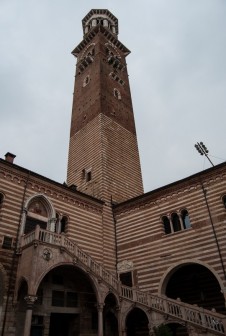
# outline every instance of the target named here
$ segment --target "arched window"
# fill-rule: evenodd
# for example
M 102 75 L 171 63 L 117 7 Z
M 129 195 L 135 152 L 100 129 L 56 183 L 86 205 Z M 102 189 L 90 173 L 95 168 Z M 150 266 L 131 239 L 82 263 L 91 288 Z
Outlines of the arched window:
M 90 76 L 88 75 L 84 78 L 83 83 L 83 87 L 87 86 L 89 84 L 90 80 Z
M 177 213 L 173 213 L 171 216 L 172 223 L 174 232 L 180 231 L 181 229 L 180 221 L 179 217 Z
M 61 228 L 60 233 L 65 233 L 67 229 L 68 219 L 66 216 L 63 216 L 61 220 Z
M 167 216 L 163 216 L 162 219 L 165 232 L 167 234 L 171 233 L 171 230 L 169 218 Z
M 68 220 L 67 216 L 62 216 L 62 217 L 57 213 L 56 212 L 56 217 L 55 232 L 58 233 L 65 233 L 67 229 Z
M 187 210 L 182 210 L 181 212 L 181 216 L 183 224 L 183 228 L 186 229 L 190 228 L 191 226 L 189 215 Z
M 225 210 L 226 208 L 226 195 L 224 195 L 222 199 Z
M 114 96 L 119 100 L 121 100 L 121 96 L 120 91 L 115 88 L 114 89 Z
M 1 192 L 0 194 L 0 209 L 1 209 L 3 204 L 4 196 Z

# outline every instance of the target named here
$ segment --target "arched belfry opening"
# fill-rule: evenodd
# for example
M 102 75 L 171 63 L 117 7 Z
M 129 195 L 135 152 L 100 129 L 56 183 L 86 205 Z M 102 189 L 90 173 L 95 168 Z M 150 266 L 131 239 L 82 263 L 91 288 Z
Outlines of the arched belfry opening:
M 104 306 L 104 310 L 103 314 L 104 318 L 104 336 L 117 336 L 119 335 L 118 328 L 118 319 L 117 312 L 118 306 L 117 301 L 115 297 L 112 293 L 109 293 L 105 299 Z
M 214 274 L 206 267 L 202 265 L 194 263 L 188 263 L 180 266 L 173 270 L 166 281 L 164 286 L 165 290 L 164 294 L 168 297 L 175 299 L 180 298 L 181 301 L 191 304 L 195 304 L 199 306 L 210 310 L 214 308 L 218 312 L 225 313 L 225 301 L 218 281 Z
M 144 311 L 138 308 L 135 308 L 131 310 L 127 316 L 126 320 L 126 324 L 127 336 L 149 336 L 149 328 L 148 326 L 149 322 L 147 316 Z

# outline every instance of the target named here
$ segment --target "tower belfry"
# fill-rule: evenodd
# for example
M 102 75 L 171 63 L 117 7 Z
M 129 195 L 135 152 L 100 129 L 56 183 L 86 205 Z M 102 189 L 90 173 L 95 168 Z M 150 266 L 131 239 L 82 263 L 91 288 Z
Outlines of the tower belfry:
M 81 43 L 71 52 L 77 59 L 71 125 L 67 180 L 68 185 L 76 184 L 80 191 L 105 200 L 111 199 L 117 203 L 139 195 L 143 193 L 142 181 L 133 110 L 125 57 L 131 52 L 118 40 L 118 20 L 112 13 L 104 9 L 92 9 L 82 21 L 84 37 Z

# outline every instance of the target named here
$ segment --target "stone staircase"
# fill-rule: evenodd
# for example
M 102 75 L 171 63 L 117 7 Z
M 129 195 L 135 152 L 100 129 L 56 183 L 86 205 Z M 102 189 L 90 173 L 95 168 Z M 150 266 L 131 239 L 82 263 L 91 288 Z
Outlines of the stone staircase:
M 182 321 L 187 324 L 207 332 L 218 335 L 225 335 L 224 328 L 226 331 L 226 316 L 212 311 L 207 310 L 197 306 L 188 304 L 180 301 L 167 298 L 168 297 L 153 295 L 148 292 L 141 291 L 122 285 L 116 277 L 100 265 L 81 249 L 80 249 L 76 243 L 72 241 L 64 234 L 59 234 L 42 229 L 37 225 L 35 230 L 22 237 L 21 243 L 21 247 L 23 250 L 26 246 L 36 242 L 54 245 L 64 250 L 68 253 L 73 256 L 74 261 L 82 264 L 88 271 L 93 273 L 97 278 L 98 280 L 103 281 L 114 291 L 118 294 L 121 298 L 145 307 L 148 309 L 153 310 L 173 319 L 178 321 Z

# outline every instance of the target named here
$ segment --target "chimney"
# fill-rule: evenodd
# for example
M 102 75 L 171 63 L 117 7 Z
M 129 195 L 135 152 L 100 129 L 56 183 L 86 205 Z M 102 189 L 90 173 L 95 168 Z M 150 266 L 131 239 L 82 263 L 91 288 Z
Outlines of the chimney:
M 14 158 L 17 156 L 9 152 L 8 151 L 5 155 L 5 160 L 8 162 L 13 163 L 14 162 Z

